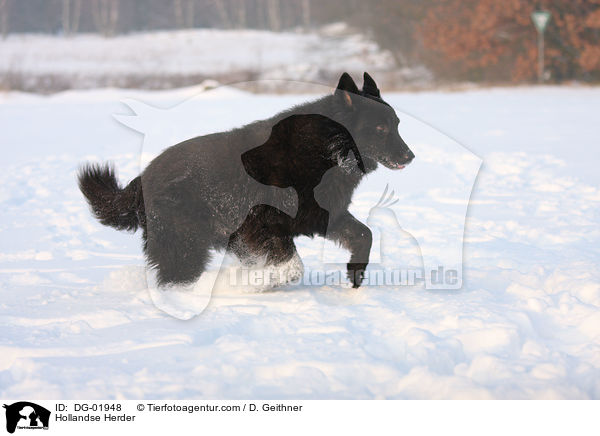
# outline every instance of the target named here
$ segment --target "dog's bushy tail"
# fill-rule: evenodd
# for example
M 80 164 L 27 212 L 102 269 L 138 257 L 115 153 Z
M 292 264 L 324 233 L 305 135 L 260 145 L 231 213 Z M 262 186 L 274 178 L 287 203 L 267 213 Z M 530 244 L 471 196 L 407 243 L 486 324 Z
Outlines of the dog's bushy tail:
M 114 169 L 110 164 L 87 164 L 80 168 L 78 175 L 79 187 L 90 205 L 94 216 L 103 224 L 121 230 L 135 231 L 139 227 L 145 225 L 145 213 L 141 179 L 139 176 L 132 180 L 125 188 L 121 188 L 117 180 Z

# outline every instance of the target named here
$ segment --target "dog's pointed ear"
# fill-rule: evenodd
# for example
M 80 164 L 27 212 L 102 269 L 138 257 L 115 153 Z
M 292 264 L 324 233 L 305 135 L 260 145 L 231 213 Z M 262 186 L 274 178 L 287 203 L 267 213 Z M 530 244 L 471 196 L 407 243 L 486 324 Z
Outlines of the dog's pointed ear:
M 374 96 L 379 98 L 381 97 L 380 92 L 373 78 L 366 72 L 364 72 L 363 79 L 364 79 L 363 84 L 363 92 L 364 94 Z
M 360 92 L 357 86 L 354 81 L 348 73 L 344 72 L 340 78 L 338 85 L 335 92 L 335 95 L 340 97 L 345 105 L 349 107 L 353 106 L 352 98 L 350 94 L 359 94 Z
M 359 92 L 358 88 L 354 81 L 351 77 L 347 72 L 344 72 L 340 78 L 338 83 L 337 90 L 350 92 L 356 94 L 360 93 Z

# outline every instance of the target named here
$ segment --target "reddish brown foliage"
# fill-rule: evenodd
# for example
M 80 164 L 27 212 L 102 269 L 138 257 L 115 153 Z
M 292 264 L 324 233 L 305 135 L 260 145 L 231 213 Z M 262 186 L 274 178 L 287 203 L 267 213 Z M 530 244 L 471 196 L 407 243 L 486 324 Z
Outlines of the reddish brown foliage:
M 428 58 L 429 64 L 442 76 L 474 80 L 510 80 L 516 82 L 535 79 L 536 75 L 537 33 L 530 19 L 531 12 L 540 8 L 551 11 L 552 17 L 545 34 L 546 48 L 545 53 L 546 69 L 554 80 L 577 79 L 600 79 L 600 0 L 548 0 L 540 3 L 528 0 L 441 0 L 432 4 L 418 29 L 419 36 L 423 42 L 424 47 L 433 53 Z

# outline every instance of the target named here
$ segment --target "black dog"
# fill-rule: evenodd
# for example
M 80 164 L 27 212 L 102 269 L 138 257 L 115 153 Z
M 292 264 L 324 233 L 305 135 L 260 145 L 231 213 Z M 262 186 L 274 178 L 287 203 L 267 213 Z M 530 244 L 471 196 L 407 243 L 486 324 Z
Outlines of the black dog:
M 369 228 L 355 219 L 348 211 L 353 192 L 365 174 L 376 169 L 378 162 L 391 169 L 400 169 L 412 161 L 414 155 L 399 135 L 397 129 L 399 121 L 393 109 L 383 101 L 374 80 L 365 72 L 363 89 L 359 90 L 350 76 L 344 72 L 334 94 L 296 107 L 268 119 L 226 132 L 197 137 L 168 148 L 151 162 L 147 168 L 124 188 L 120 187 L 111 166 L 87 165 L 79 172 L 79 185 L 97 218 L 104 224 L 123 230 L 143 229 L 144 249 L 149 265 L 156 269 L 158 284 L 163 285 L 192 283 L 201 275 L 209 259 L 209 250 L 227 248 L 243 260 L 258 256 L 265 257 L 268 264 L 282 264 L 297 255 L 293 239 L 300 235 L 320 235 L 339 243 L 351 252 L 348 273 L 355 288 L 361 284 L 368 261 L 372 238 Z

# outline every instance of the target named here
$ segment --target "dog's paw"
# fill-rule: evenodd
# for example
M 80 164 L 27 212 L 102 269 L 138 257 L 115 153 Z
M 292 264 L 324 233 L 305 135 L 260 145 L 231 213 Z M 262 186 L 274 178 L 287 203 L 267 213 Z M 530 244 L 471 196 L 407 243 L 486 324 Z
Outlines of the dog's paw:
M 367 264 L 365 263 L 348 263 L 347 266 L 348 277 L 352 284 L 352 288 L 357 288 L 362 284 L 364 277 L 365 271 Z
M 260 268 L 255 268 L 254 271 L 262 279 L 258 281 L 261 283 L 255 287 L 255 291 L 264 291 L 276 288 L 289 284 L 298 283 L 302 278 L 304 271 L 304 266 L 302 260 L 296 252 L 291 259 L 281 263 L 264 265 Z

